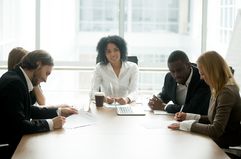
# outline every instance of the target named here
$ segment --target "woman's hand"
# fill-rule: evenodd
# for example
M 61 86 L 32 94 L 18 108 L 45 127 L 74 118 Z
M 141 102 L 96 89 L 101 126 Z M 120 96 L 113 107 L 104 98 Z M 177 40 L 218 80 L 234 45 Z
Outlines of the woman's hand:
M 109 104 L 111 104 L 116 100 L 113 98 L 108 96 L 106 97 L 105 98 L 105 102 Z
M 172 124 L 167 127 L 174 130 L 178 130 L 180 127 L 180 123 L 172 123 Z
M 114 99 L 117 100 L 115 101 L 122 105 L 124 105 L 130 103 L 130 99 L 127 97 L 128 98 L 124 98 L 120 97 L 122 98 L 118 98 Z

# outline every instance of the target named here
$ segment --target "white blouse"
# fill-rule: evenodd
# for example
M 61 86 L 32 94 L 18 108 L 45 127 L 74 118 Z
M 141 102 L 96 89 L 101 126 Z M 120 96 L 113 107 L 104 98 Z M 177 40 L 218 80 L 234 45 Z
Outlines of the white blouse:
M 122 62 L 122 65 L 120 71 L 119 77 L 117 77 L 110 63 L 106 65 L 100 65 L 100 63 L 97 64 L 96 67 L 92 81 L 92 96 L 93 98 L 93 93 L 99 91 L 100 87 L 101 91 L 105 93 L 105 96 L 116 97 L 127 97 L 132 101 L 136 99 L 137 92 L 138 72 L 138 67 L 136 63 L 130 62 L 126 61 L 128 62 Z

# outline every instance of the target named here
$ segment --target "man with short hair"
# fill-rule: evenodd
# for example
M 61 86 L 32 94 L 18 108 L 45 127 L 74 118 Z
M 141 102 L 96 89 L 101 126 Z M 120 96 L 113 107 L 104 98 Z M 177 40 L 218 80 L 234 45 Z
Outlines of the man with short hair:
M 209 102 L 210 96 L 210 89 L 208 85 L 204 81 L 200 79 L 200 76 L 198 70 L 194 65 L 190 63 L 188 57 L 183 51 L 177 50 L 171 53 L 168 59 L 168 67 L 170 72 L 166 74 L 163 87 L 161 92 L 156 96 L 154 95 L 152 99 L 150 99 L 148 104 L 152 110 L 164 110 L 170 113 L 175 113 L 180 111 L 182 106 L 183 106 L 182 112 L 199 114 L 206 115 L 208 111 Z
M 0 96 L 1 108 L 0 123 L 1 127 L 0 136 L 0 143 L 7 144 L 9 145 L 6 152 L 0 152 L 1 158 L 11 158 L 12 155 L 23 135 L 31 133 L 44 132 L 57 129 L 62 128 L 66 117 L 72 114 L 76 114 L 77 110 L 68 106 L 64 107 L 42 107 L 32 106 L 31 103 L 30 91 L 32 91 L 33 87 L 40 84 L 40 82 L 46 82 L 48 77 L 51 73 L 53 65 L 53 60 L 51 56 L 46 52 L 42 50 L 35 50 L 26 55 L 15 69 L 8 71 L 1 76 L 0 81 Z

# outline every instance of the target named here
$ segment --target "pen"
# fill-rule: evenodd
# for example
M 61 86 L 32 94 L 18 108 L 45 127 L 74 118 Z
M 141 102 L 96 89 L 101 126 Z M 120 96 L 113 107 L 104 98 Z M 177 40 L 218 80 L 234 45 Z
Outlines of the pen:
M 179 112 L 177 116 L 177 121 L 181 121 L 183 120 L 179 119 L 181 117 L 180 112 L 181 114 L 184 106 L 185 105 L 182 105 Z
M 182 105 L 180 111 L 179 112 L 181 113 L 183 109 L 184 105 Z
M 1 144 L 0 147 L 10 146 L 9 145 L 9 144 Z

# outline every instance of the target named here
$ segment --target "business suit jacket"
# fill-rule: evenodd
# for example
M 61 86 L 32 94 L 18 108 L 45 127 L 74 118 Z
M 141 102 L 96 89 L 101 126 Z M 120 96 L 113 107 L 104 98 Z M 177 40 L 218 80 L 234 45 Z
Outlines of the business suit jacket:
M 195 66 L 192 66 L 193 70 L 193 74 L 191 78 L 191 80 L 188 87 L 187 93 L 183 110 L 183 112 L 199 114 L 206 115 L 208 111 L 209 102 L 210 98 L 210 89 L 208 85 L 202 80 L 201 81 L 200 76 L 198 70 Z M 168 103 L 169 101 L 173 101 L 174 104 L 169 105 L 165 110 L 169 113 L 175 113 L 179 111 L 180 111 L 181 105 L 177 105 L 176 94 L 177 84 L 174 78 L 172 77 L 170 72 L 166 74 L 164 82 L 164 85 L 160 94 L 159 92 L 159 97 L 164 103 Z
M 230 146 L 236 146 L 241 144 L 241 129 L 240 125 L 241 117 L 241 101 L 240 97 L 239 92 L 236 86 L 232 85 L 226 85 L 223 89 L 219 94 L 216 99 L 214 98 L 210 99 L 210 104 L 208 112 L 208 116 L 201 116 L 199 123 L 194 123 L 191 127 L 191 131 L 200 133 L 206 135 L 210 136 L 221 148 L 227 148 Z
M 16 68 L 15 70 L 9 71 L 2 75 L 0 82 L 0 102 L 1 108 L 0 123 L 1 129 L 0 134 L 0 143 L 6 143 L 10 144 L 9 149 L 9 153 L 13 153 L 23 134 L 33 133 L 40 132 L 49 131 L 49 127 L 47 121 L 44 119 L 52 118 L 57 116 L 56 108 L 51 108 L 49 109 L 45 108 L 41 108 L 31 105 L 30 93 L 29 93 L 26 80 L 20 68 Z

